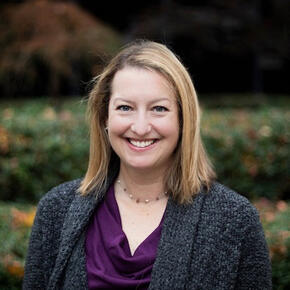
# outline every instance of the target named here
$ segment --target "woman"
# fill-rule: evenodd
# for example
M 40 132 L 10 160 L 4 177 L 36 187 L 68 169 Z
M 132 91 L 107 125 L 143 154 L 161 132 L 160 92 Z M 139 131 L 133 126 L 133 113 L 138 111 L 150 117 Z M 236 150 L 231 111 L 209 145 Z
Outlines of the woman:
M 126 46 L 110 63 L 98 78 L 89 98 L 88 107 L 90 119 L 90 157 L 88 169 L 84 178 L 63 184 L 53 189 L 41 199 L 32 231 L 26 265 L 23 289 L 264 289 L 271 289 L 271 271 L 267 247 L 257 212 L 248 200 L 215 181 L 215 174 L 204 150 L 200 135 L 200 115 L 198 102 L 194 87 L 187 71 L 174 54 L 164 45 L 148 41 L 139 41 Z

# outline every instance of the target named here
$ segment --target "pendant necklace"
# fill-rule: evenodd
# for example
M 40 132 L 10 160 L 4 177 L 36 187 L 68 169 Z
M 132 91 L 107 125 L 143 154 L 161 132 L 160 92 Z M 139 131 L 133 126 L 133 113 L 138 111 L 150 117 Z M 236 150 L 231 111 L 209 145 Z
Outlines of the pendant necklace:
M 147 199 L 143 200 L 139 198 L 136 198 L 133 194 L 128 192 L 127 188 L 122 186 L 121 183 L 120 179 L 119 178 L 116 182 L 119 184 L 123 191 L 124 192 L 128 195 L 130 199 L 135 201 L 137 203 L 143 203 L 147 204 L 153 201 L 157 201 L 163 198 L 167 195 L 167 193 L 166 191 L 156 197 L 157 198 L 151 199 Z

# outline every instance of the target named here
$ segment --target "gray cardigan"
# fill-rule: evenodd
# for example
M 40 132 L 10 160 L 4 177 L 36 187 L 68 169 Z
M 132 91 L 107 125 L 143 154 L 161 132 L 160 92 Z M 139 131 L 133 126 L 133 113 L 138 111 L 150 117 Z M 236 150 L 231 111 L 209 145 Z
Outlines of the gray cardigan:
M 248 200 L 215 181 L 208 193 L 200 192 L 191 205 L 179 205 L 169 198 L 167 206 L 156 260 L 153 267 L 150 289 L 164 290 L 169 289 L 227 289 L 271 289 L 271 269 L 267 247 L 262 229 L 256 209 L 250 204 Z M 107 185 L 97 198 L 92 194 L 82 198 L 76 191 L 81 180 L 76 180 L 59 185 L 46 194 L 40 201 L 31 234 L 28 253 L 26 262 L 23 289 L 66 289 L 73 290 L 88 289 L 86 272 L 85 243 L 86 228 L 94 210 L 103 197 L 104 193 L 114 178 L 112 175 Z

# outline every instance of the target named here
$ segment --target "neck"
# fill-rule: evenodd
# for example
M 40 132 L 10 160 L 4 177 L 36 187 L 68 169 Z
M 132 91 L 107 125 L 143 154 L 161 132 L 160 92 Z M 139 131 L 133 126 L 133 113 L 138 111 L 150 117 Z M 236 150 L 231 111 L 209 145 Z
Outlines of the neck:
M 162 170 L 156 171 L 152 170 L 144 171 L 138 171 L 132 168 L 133 169 L 121 165 L 118 179 L 120 179 L 123 185 L 127 188 L 128 192 L 132 193 L 136 198 L 140 198 L 141 200 L 148 199 L 152 200 L 159 196 L 165 191 L 164 186 L 164 180 L 165 170 L 161 171 Z

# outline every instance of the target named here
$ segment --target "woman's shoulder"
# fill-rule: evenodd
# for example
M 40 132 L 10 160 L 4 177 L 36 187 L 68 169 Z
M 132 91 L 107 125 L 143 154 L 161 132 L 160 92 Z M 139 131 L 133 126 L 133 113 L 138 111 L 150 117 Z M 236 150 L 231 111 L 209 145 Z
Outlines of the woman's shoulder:
M 221 213 L 226 215 L 237 216 L 252 217 L 256 219 L 258 216 L 258 211 L 250 201 L 244 196 L 238 193 L 234 190 L 218 182 L 213 182 L 208 192 L 204 194 L 204 206 L 212 211 L 217 211 Z
M 48 208 L 56 210 L 59 208 L 63 207 L 67 207 L 78 193 L 77 190 L 79 186 L 82 179 L 83 178 L 79 178 L 79 179 L 72 180 L 67 182 L 65 182 L 54 187 L 45 194 L 44 195 L 40 200 L 38 206 L 38 208 L 48 209 Z
M 62 199 L 69 198 L 77 193 L 77 189 L 79 186 L 82 179 L 80 178 L 78 179 L 77 179 L 65 182 L 58 185 L 49 190 L 41 199 L 42 200 L 49 200 Z
M 246 204 L 250 203 L 248 199 L 244 196 L 232 189 L 216 181 L 214 181 L 211 185 L 209 190 L 206 194 L 208 195 L 210 199 L 217 201 L 230 202 L 237 204 Z

